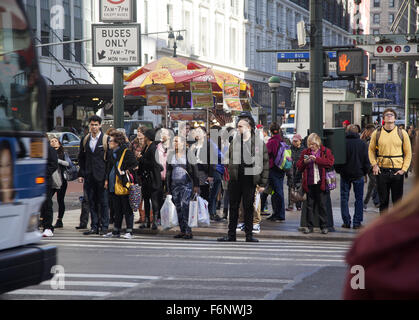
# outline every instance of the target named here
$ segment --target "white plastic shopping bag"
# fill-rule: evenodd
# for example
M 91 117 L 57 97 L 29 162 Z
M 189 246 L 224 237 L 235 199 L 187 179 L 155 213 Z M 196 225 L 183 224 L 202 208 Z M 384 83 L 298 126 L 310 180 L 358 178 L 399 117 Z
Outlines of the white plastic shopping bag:
M 199 208 L 198 201 L 196 196 L 194 196 L 194 197 L 189 203 L 189 211 L 188 226 L 192 228 L 194 228 L 198 227 L 198 216 Z
M 198 226 L 201 227 L 208 227 L 210 224 L 210 220 L 208 208 L 208 202 L 204 199 L 202 197 L 198 196 L 197 198 L 198 204 Z
M 256 192 L 254 206 L 255 211 L 258 211 L 259 206 L 261 201 L 260 192 Z
M 164 203 L 160 211 L 161 217 L 161 224 L 163 229 L 169 229 L 175 227 L 179 225 L 178 220 L 178 218 L 176 208 L 172 200 L 172 196 L 171 195 L 167 195 Z

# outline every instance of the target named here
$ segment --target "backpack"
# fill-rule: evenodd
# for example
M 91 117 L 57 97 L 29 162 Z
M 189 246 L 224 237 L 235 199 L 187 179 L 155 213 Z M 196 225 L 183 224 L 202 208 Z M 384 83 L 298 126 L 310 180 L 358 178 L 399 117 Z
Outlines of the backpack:
M 399 127 L 397 127 L 397 131 L 400 139 L 401 139 L 402 143 L 402 155 L 404 158 L 404 141 L 403 130 Z M 376 151 L 376 157 L 379 157 L 378 150 L 378 143 L 380 136 L 382 127 L 380 127 L 377 129 L 376 138 L 376 147 L 375 145 Z M 386 156 L 386 157 L 390 157 L 391 158 L 390 156 Z M 396 157 L 398 156 L 393 156 Z
M 108 135 L 104 134 L 103 136 L 102 143 L 104 150 L 104 159 L 106 162 L 106 157 L 108 146 Z M 86 147 L 87 141 L 90 136 L 90 133 L 86 135 L 83 140 L 83 151 L 86 152 Z
M 274 162 L 277 167 L 282 170 L 288 170 L 292 168 L 292 152 L 290 146 L 288 145 L 284 142 L 280 142 L 277 155 L 276 156 Z

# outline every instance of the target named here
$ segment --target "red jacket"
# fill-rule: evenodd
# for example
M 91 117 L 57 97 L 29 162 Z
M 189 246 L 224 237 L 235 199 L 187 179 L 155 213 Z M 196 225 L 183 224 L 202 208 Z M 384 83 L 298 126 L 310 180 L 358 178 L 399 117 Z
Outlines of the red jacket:
M 322 191 L 326 191 L 326 168 L 331 168 L 334 163 L 334 157 L 330 149 L 329 149 L 321 145 L 321 158 L 316 158 L 315 162 L 318 166 L 321 179 L 320 187 Z M 303 172 L 303 188 L 308 194 L 308 164 L 304 164 L 304 155 L 311 155 L 311 150 L 312 149 L 308 148 L 301 152 L 300 158 L 297 163 L 297 167 L 299 171 Z
M 403 218 L 396 218 L 398 213 L 393 213 L 383 216 L 372 225 L 363 231 L 354 242 L 351 249 L 346 256 L 346 260 L 349 265 L 349 271 L 347 274 L 344 292 L 344 299 L 382 300 L 385 299 L 419 299 L 419 210 L 415 213 Z M 363 267 L 365 271 L 365 289 L 352 290 L 351 281 L 355 276 L 359 276 L 359 272 L 350 273 L 350 268 L 355 265 L 359 265 Z M 353 283 L 357 283 L 357 279 L 354 279 Z

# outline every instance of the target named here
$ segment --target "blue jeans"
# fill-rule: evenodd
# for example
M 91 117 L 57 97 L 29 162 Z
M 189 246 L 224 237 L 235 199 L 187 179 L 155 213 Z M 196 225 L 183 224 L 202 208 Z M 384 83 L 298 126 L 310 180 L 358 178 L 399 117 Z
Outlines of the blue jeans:
M 350 225 L 351 223 L 351 217 L 349 213 L 349 208 L 348 204 L 349 200 L 351 185 L 352 184 L 354 188 L 355 198 L 355 211 L 353 219 L 353 226 L 359 226 L 363 220 L 363 198 L 364 182 L 364 178 L 362 177 L 357 180 L 351 182 L 341 177 L 340 187 L 341 203 L 341 212 L 342 218 L 344 223 Z
M 220 190 L 222 182 L 222 176 L 217 170 L 216 172 L 215 170 L 213 179 L 214 178 L 209 197 L 209 205 L 208 203 L 209 209 L 209 213 L 211 216 L 216 214 L 217 198 L 217 196 Z
M 282 220 L 285 220 L 285 206 L 283 186 L 284 178 L 284 172 L 279 171 L 280 169 L 273 168 L 269 170 L 269 182 L 275 192 L 272 196 L 272 205 L 274 212 L 272 216 L 274 218 Z

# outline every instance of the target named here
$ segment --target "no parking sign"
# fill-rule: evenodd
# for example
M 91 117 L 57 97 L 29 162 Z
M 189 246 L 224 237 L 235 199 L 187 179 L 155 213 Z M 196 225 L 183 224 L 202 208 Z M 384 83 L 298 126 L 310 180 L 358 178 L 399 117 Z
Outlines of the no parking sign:
M 131 0 L 100 0 L 100 15 L 99 22 L 132 22 L 136 20 L 135 9 L 135 2 Z

